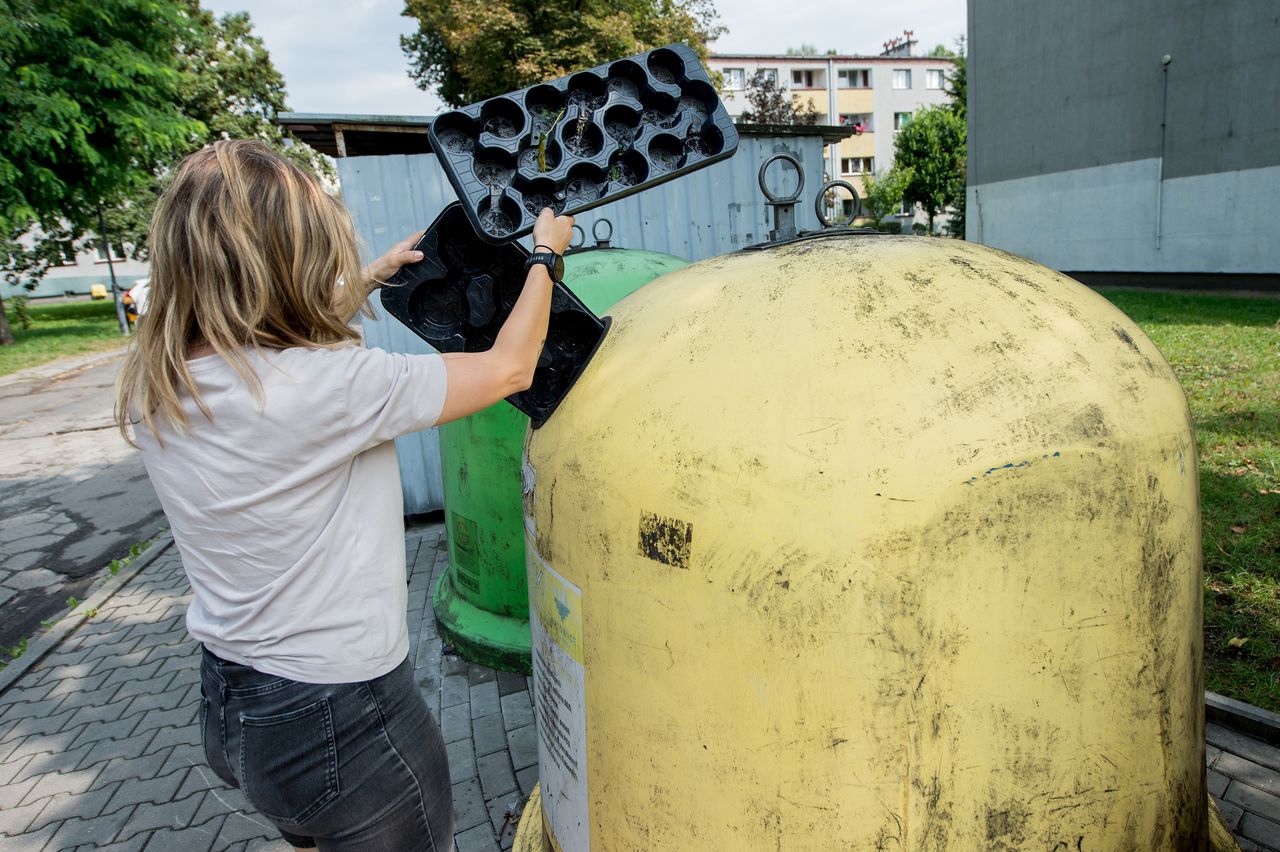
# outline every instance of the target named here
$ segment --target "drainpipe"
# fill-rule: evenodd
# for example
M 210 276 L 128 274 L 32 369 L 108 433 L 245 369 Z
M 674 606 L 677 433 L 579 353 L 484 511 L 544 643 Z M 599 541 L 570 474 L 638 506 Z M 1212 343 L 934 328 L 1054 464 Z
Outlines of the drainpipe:
M 839 125 L 839 116 L 837 110 L 835 64 L 834 58 L 828 56 L 827 79 L 829 125 Z M 829 180 L 836 180 L 839 176 L 838 168 L 839 164 L 839 142 L 834 142 L 830 145 L 829 164 Z
M 1171 60 L 1171 55 L 1165 54 L 1161 59 L 1163 83 L 1160 150 L 1158 166 L 1157 195 L 1155 217 L 1155 249 L 1160 250 L 1162 239 L 1162 217 L 1163 169 L 1165 154 L 1167 114 L 1168 70 Z

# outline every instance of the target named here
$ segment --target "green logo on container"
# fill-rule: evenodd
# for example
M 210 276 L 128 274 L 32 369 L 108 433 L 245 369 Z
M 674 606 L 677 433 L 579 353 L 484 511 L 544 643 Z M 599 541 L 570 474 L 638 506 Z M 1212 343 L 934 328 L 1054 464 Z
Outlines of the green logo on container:
M 454 512 L 452 512 L 452 539 L 456 568 L 465 569 L 474 576 L 468 578 L 471 582 L 465 585 L 476 585 L 477 559 L 479 545 L 477 523 Z

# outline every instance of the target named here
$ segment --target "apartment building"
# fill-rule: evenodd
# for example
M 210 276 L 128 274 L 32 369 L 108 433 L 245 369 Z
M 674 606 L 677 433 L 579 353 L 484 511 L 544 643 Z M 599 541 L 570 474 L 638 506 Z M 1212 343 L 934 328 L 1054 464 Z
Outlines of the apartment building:
M 724 75 L 723 101 L 736 121 L 750 107 L 745 95 L 750 82 L 758 72 L 772 77 L 799 103 L 810 102 L 819 114 L 819 122 L 862 128 L 860 132 L 828 149 L 828 174 L 850 181 L 862 192 L 861 176 L 889 170 L 893 162 L 895 133 L 909 121 L 912 113 L 922 107 L 949 102 L 944 83 L 955 64 L 948 59 L 914 55 L 918 44 L 908 34 L 885 44 L 885 51 L 878 55 L 839 54 L 817 55 L 710 53 L 708 67 Z
M 92 249 L 69 243 L 64 245 L 63 256 L 60 263 L 51 266 L 34 290 L 30 291 L 20 284 L 0 281 L 0 296 L 7 298 L 24 294 L 37 298 L 88 294 L 94 284 L 101 284 L 110 289 L 111 273 L 104 248 Z M 128 289 L 138 280 L 148 276 L 148 263 L 125 259 L 116 246 L 112 246 L 112 264 L 117 282 L 122 289 Z M 24 235 L 19 242 L 30 243 L 31 235 Z

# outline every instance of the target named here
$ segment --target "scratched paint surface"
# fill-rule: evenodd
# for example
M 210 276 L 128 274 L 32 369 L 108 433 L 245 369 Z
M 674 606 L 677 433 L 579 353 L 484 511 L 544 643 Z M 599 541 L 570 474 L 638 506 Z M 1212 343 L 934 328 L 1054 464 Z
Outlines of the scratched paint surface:
M 592 604 L 584 619 L 591 837 L 594 850 L 1193 850 L 1205 841 L 1199 510 L 1195 446 L 1184 396 L 1166 362 L 1138 328 L 1095 293 L 1028 261 L 983 247 L 941 239 L 840 237 L 712 259 L 662 277 L 617 305 L 610 335 L 567 401 L 528 442 L 538 549 Z M 679 571 L 637 547 L 639 518 L 674 518 L 696 532 Z

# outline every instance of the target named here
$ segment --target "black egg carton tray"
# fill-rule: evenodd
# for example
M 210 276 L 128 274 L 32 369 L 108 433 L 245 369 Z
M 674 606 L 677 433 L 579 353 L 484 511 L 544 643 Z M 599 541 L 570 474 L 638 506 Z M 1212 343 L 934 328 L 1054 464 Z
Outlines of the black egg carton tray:
M 422 261 L 402 267 L 381 290 L 381 301 L 386 311 L 440 352 L 483 352 L 492 347 L 502 325 L 513 308 L 526 279 L 525 263 L 530 253 L 515 241 L 497 247 L 481 243 L 459 203 L 455 202 L 446 207 L 414 247 L 425 255 Z M 549 330 L 530 389 L 506 398 L 511 404 L 531 418 L 535 429 L 546 421 L 570 389 L 603 339 L 608 323 L 595 316 L 565 285 L 556 283 L 553 288 Z
M 479 235 L 488 243 L 501 244 L 529 233 L 540 210 L 549 206 L 558 213 L 575 214 L 644 190 L 731 156 L 738 146 L 738 134 L 707 73 L 691 47 L 674 44 L 448 112 L 436 118 L 429 129 L 430 144 Z

